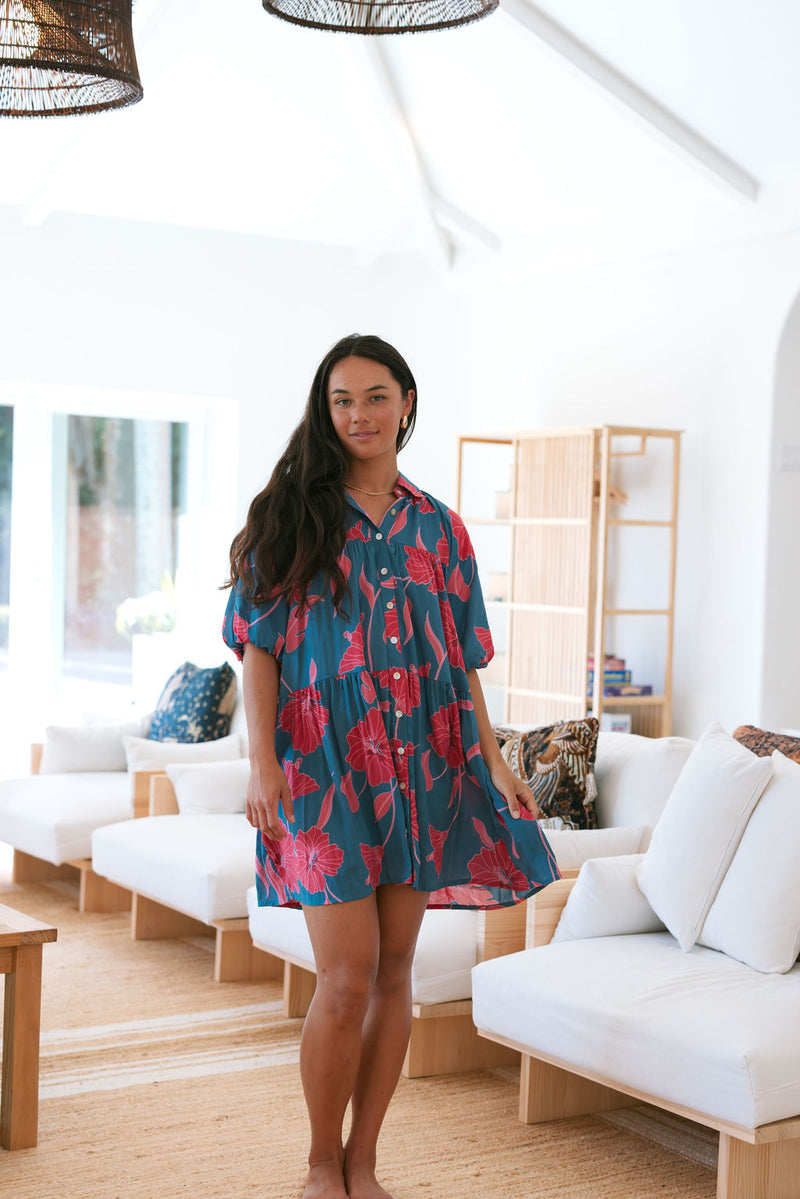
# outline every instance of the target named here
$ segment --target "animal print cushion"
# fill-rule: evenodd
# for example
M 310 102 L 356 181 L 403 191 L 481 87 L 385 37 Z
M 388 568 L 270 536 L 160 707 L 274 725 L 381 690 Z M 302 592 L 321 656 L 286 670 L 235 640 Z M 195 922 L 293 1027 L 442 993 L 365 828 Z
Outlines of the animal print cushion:
M 800 764 L 800 738 L 766 731 L 750 725 L 744 725 L 738 727 L 733 734 L 733 738 L 759 757 L 769 757 L 776 748 L 786 757 Z
M 548 827 L 597 828 L 597 820 L 594 801 L 597 795 L 594 769 L 599 724 L 595 718 L 588 717 L 581 720 L 566 721 L 521 732 L 500 726 L 493 729 L 503 757 L 513 772 L 530 786 L 540 811 L 540 818 Z

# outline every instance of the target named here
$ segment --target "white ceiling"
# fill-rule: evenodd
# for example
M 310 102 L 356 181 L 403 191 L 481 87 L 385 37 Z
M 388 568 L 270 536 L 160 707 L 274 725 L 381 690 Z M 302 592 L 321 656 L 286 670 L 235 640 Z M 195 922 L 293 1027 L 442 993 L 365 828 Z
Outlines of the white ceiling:
M 422 249 L 444 258 L 448 243 L 492 261 L 555 266 L 800 229 L 800 4 L 793 0 L 557 0 L 507 0 L 508 8 L 464 29 L 400 37 L 368 38 L 316 32 L 273 19 L 256 0 L 137 0 L 134 27 L 145 98 L 137 107 L 87 118 L 0 121 L 0 204 L 19 206 L 19 220 L 36 226 L 60 210 L 350 246 L 367 259 L 388 249 Z M 564 45 L 574 59 L 580 44 L 671 115 L 758 182 L 756 199 L 737 195 L 626 107 L 511 15 L 526 5 L 535 18 L 556 21 L 569 36 Z M 478 226 L 460 220 L 453 224 L 453 207 Z

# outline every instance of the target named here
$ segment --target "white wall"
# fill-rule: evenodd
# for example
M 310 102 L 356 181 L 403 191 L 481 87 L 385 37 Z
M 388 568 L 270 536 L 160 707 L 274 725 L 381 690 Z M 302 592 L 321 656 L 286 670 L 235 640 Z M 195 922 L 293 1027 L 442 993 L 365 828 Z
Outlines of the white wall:
M 348 254 L 331 249 L 198 231 L 55 215 L 40 229 L 24 228 L 16 211 L 0 211 L 0 245 L 7 286 L 0 289 L 0 327 L 4 378 L 74 385 L 227 397 L 239 417 L 239 456 L 230 463 L 231 487 L 236 488 L 238 520 L 265 479 L 301 411 L 315 365 L 332 341 L 347 331 L 377 332 L 399 346 L 417 375 L 421 403 L 417 431 L 400 464 L 413 479 L 449 502 L 454 499 L 455 433 L 605 421 L 684 428 L 677 604 L 675 731 L 695 735 L 715 716 L 728 726 L 759 719 L 763 671 L 769 475 L 774 367 L 780 330 L 800 286 L 800 239 L 789 238 L 570 273 L 511 280 L 490 270 L 442 280 L 415 259 L 386 260 L 369 269 L 357 268 Z

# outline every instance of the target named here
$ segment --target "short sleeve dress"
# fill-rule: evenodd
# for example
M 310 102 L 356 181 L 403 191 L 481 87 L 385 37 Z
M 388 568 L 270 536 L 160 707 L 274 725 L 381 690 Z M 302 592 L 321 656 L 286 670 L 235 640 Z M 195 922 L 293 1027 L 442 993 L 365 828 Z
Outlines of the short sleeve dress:
M 350 593 L 337 615 L 330 584 L 321 577 L 313 581 L 304 610 L 277 594 L 261 605 L 252 606 L 236 586 L 231 590 L 223 628 L 225 642 L 240 658 L 248 641 L 275 655 L 281 671 L 275 746 L 292 793 L 295 820 L 280 812 L 286 836 L 276 841 L 256 835 L 256 878 L 259 904 L 278 906 L 320 905 L 363 898 L 385 883 L 405 885 L 430 893 L 429 907 L 490 909 L 518 903 L 560 876 L 540 824 L 526 814 L 514 821 L 482 758 L 466 671 L 488 664 L 494 652 L 470 540 L 462 520 L 444 505 L 399 476 L 391 507 L 378 526 L 348 497 L 346 542 L 340 560 Z

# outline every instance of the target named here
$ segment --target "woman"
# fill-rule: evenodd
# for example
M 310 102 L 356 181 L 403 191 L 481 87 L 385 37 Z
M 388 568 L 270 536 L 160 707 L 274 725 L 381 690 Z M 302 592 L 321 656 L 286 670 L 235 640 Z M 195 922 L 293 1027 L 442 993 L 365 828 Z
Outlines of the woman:
M 375 1177 L 377 1138 L 402 1065 L 411 1025 L 410 968 L 425 907 L 492 907 L 518 902 L 559 876 L 541 829 L 531 791 L 505 765 L 493 736 L 477 672 L 493 652 L 470 540 L 460 518 L 398 474 L 397 453 L 414 430 L 417 386 L 401 354 L 377 337 L 352 335 L 332 347 L 315 374 L 305 414 L 231 549 L 231 593 L 224 628 L 225 641 L 243 658 L 244 697 L 252 767 L 246 815 L 257 830 L 257 882 L 260 904 L 302 906 L 315 956 L 318 986 L 302 1032 L 300 1065 L 312 1132 L 304 1199 L 390 1199 Z M 342 1143 L 343 1117 L 350 1100 L 353 1118 L 346 1144 Z

